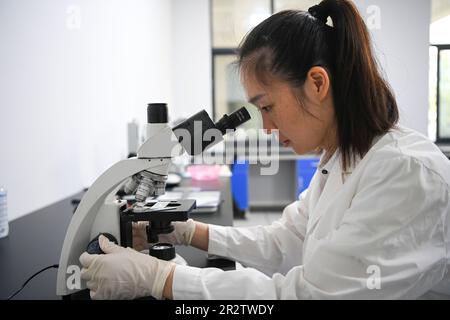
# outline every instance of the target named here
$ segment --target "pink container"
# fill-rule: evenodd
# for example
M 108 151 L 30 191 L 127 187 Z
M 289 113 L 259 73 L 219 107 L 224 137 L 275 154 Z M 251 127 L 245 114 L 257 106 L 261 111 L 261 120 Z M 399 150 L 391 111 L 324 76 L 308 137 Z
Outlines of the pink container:
M 221 166 L 219 165 L 193 165 L 186 168 L 189 173 L 192 179 L 197 180 L 205 181 L 218 179 L 221 170 Z

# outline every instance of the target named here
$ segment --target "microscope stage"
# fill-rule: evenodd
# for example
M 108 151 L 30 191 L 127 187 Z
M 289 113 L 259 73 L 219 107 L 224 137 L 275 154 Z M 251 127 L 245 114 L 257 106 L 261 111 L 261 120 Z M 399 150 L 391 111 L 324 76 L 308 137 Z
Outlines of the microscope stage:
M 183 200 L 157 201 L 150 201 L 141 206 L 137 206 L 136 203 L 130 208 L 124 211 L 122 215 L 127 221 L 146 221 L 161 220 L 180 221 L 184 221 L 189 218 L 189 214 L 196 206 L 196 200 L 185 199 Z

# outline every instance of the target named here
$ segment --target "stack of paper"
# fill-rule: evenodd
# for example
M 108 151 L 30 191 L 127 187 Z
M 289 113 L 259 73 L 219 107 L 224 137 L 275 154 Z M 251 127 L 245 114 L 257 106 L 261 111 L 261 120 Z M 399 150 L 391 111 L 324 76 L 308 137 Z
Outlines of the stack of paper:
M 178 191 L 168 191 L 163 195 L 158 197 L 157 200 L 166 201 L 171 200 L 175 200 L 192 199 L 196 200 L 196 204 L 197 208 L 216 208 L 220 203 L 220 191 L 190 191 L 186 192 Z

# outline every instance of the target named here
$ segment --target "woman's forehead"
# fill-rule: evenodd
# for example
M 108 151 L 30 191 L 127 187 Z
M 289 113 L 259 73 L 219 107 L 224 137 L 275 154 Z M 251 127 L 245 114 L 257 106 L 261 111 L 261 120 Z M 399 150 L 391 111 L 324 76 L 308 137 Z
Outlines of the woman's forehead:
M 266 96 L 267 96 L 270 90 L 267 86 L 263 86 L 256 78 L 246 78 L 242 80 L 244 81 L 242 82 L 246 93 L 248 101 L 253 104 L 254 104 Z
M 241 81 L 244 88 L 250 99 L 253 96 L 264 94 L 269 95 L 283 86 L 287 85 L 287 83 L 278 79 L 275 77 L 271 77 L 267 79 L 263 83 L 255 74 L 250 72 L 246 72 L 245 74 L 241 74 Z

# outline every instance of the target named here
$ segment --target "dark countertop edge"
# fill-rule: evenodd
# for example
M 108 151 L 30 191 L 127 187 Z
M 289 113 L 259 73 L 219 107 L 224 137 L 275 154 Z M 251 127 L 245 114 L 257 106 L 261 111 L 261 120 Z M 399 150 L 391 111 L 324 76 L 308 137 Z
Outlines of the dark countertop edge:
M 450 143 L 436 143 L 436 144 L 443 153 L 448 157 L 450 157 Z

